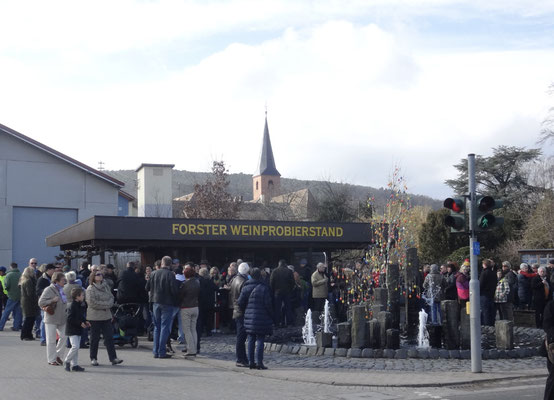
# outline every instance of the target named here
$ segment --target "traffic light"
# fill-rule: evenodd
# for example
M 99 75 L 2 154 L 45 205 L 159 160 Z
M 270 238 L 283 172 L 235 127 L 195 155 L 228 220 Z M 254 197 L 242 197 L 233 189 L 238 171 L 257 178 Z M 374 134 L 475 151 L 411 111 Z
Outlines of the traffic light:
M 466 224 L 465 211 L 466 205 L 465 198 L 458 198 L 455 199 L 451 198 L 445 199 L 443 204 L 445 208 L 450 209 L 450 215 L 446 216 L 444 220 L 445 225 L 449 226 L 451 229 L 451 233 L 466 233 Z
M 496 200 L 489 196 L 485 196 L 477 198 L 476 209 L 476 231 L 485 231 L 489 230 L 493 228 L 502 226 L 504 222 L 504 218 L 493 215 L 492 210 L 502 208 L 503 204 L 503 200 Z

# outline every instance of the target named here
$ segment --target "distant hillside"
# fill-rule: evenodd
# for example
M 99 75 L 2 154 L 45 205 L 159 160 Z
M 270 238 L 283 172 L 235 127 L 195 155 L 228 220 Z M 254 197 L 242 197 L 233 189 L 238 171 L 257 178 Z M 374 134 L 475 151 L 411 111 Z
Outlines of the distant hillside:
M 344 188 L 348 190 L 353 200 L 363 200 L 367 199 L 368 195 L 374 197 L 376 210 L 380 212 L 386 203 L 390 195 L 390 190 L 382 188 L 377 189 L 371 187 L 338 183 L 330 183 L 332 190 L 339 190 Z M 210 172 L 196 172 L 173 170 L 173 198 L 179 197 L 194 191 L 194 184 L 203 184 L 211 174 Z M 282 193 L 286 193 L 306 188 L 310 190 L 317 199 L 321 198 L 325 192 L 328 182 L 312 180 L 304 180 L 281 178 L 281 188 Z M 252 175 L 240 173 L 229 175 L 230 184 L 229 191 L 233 196 L 242 196 L 245 201 L 252 200 Z M 104 171 L 104 172 L 125 183 L 124 190 L 136 197 L 137 193 L 136 180 L 136 172 L 133 170 L 121 170 L 117 171 Z M 442 207 L 442 202 L 424 195 L 411 195 L 411 199 L 412 205 L 428 206 L 434 209 L 438 209 Z

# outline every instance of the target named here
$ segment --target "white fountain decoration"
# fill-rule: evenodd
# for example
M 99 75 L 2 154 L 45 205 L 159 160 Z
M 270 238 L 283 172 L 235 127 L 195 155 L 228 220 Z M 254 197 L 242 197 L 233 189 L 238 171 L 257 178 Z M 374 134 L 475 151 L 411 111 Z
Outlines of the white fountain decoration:
M 304 344 L 309 345 L 316 345 L 316 341 L 313 330 L 312 321 L 312 313 L 311 309 L 308 309 L 308 310 L 305 317 L 305 324 L 302 328 L 302 335 L 304 342 Z
M 327 299 L 325 302 L 324 308 L 323 325 L 323 332 L 326 333 L 330 333 L 330 328 L 332 321 L 332 319 L 330 315 L 329 302 Z
M 417 343 L 418 341 L 418 348 L 429 348 L 429 335 L 426 326 L 428 316 L 426 312 L 422 309 L 419 313 L 419 325 Z

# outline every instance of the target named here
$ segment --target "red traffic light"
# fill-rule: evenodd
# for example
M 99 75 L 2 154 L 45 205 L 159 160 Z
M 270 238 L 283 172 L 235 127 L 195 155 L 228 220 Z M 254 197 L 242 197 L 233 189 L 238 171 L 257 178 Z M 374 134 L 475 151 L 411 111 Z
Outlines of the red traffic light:
M 459 213 L 463 212 L 464 208 L 463 200 L 459 199 L 448 198 L 444 200 L 443 206 L 457 213 Z

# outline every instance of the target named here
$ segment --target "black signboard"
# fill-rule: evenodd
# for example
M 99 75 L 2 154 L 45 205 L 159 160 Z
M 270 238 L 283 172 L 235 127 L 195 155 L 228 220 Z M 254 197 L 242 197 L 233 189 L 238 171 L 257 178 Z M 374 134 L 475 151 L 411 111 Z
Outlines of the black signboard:
M 173 241 L 246 241 L 254 242 L 349 243 L 369 243 L 371 239 L 371 225 L 360 223 L 346 223 L 262 221 L 240 220 L 204 220 L 161 218 L 95 216 L 90 219 L 74 225 L 48 237 L 47 241 L 49 246 L 93 240 L 150 240 Z

